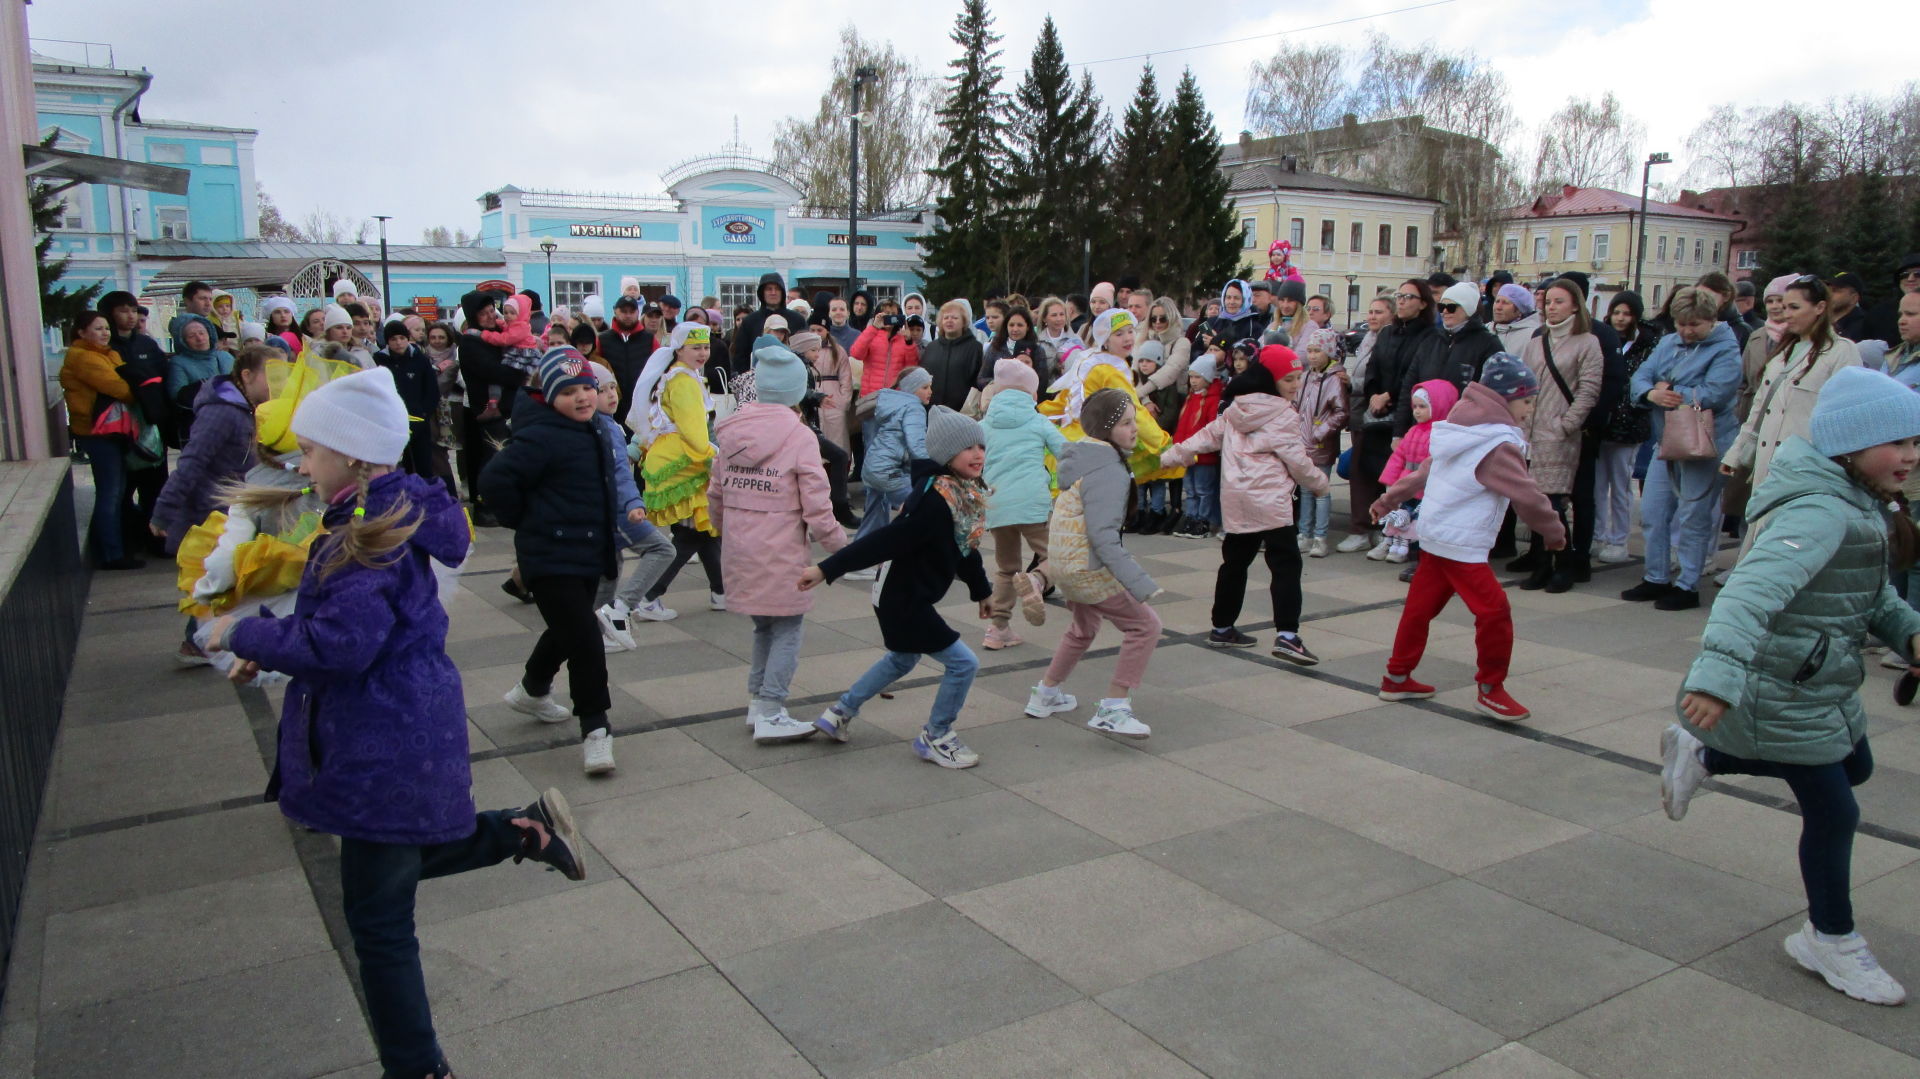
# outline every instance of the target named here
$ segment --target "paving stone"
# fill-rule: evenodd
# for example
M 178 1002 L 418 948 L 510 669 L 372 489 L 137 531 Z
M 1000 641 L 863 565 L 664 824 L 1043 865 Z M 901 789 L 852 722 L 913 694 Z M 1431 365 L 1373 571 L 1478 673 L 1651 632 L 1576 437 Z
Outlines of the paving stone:
M 48 900 L 53 911 L 73 911 L 296 866 L 288 824 L 274 805 L 260 804 L 69 839 L 46 846 Z
M 1177 969 L 1100 996 L 1098 1003 L 1215 1079 L 1409 1079 L 1427 1077 L 1492 1050 L 1504 1041 L 1499 1035 L 1339 955 L 1284 932 L 1267 940 Z
M 1165 760 L 1137 754 L 1130 760 L 1096 769 L 1077 771 L 1029 783 L 1015 784 L 1011 790 L 1122 846 L 1135 847 L 1268 812 L 1272 804 Z
M 1863 884 L 1856 881 L 1852 896 L 1857 917 L 1892 926 L 1911 934 L 1920 935 L 1920 904 L 1913 901 L 1915 896 L 1920 894 L 1920 865 L 1910 865 Z M 1920 975 L 1912 979 L 1920 983 Z
M 1517 1042 L 1507 1045 L 1443 1073 L 1438 1079 L 1584 1079 L 1579 1074 Z
M 747 776 L 731 775 L 594 803 L 577 811 L 578 823 L 588 842 L 594 845 L 620 873 L 637 880 L 651 867 L 780 838 L 819 827 L 821 823 Z
M 1692 969 L 1680 969 L 1573 1016 L 1526 1039 L 1526 1045 L 1595 1079 L 1693 1079 L 1700 1074 L 1703 1061 L 1711 1061 L 1714 1072 L 1732 1076 L 1846 1075 L 1851 1079 L 1909 1079 L 1914 1073 L 1914 1059 Z
M 1083 991 L 1092 995 L 1258 940 L 1277 931 L 1272 924 L 1133 854 L 1121 853 L 948 898 L 952 906 Z
M 1802 968 L 1783 948 L 1785 938 L 1800 931 L 1807 918 L 1802 912 L 1761 929 L 1694 963 L 1694 968 L 1760 996 L 1912 1056 L 1920 1056 L 1920 1023 L 1916 1023 L 1909 1007 L 1874 1006 L 1857 1001 L 1830 987 L 1821 977 Z M 1905 986 L 1920 981 L 1920 936 L 1856 916 L 1856 930 L 1865 936 L 1877 960 Z
M 1000 722 L 966 731 L 965 742 L 982 755 L 981 776 L 1005 787 L 1072 773 L 1140 760 L 1144 743 L 1110 738 L 1085 728 L 1084 720 L 1091 717 L 1097 705 L 1092 701 L 1083 701 L 1076 711 L 1041 720 L 1023 716 L 1016 721 Z
M 830 825 L 932 803 L 952 800 L 992 789 L 990 783 L 966 770 L 943 769 L 919 758 L 904 743 L 861 750 L 840 746 L 845 752 L 764 768 L 753 773 L 755 779 L 811 815 Z
M 1307 935 L 1494 1030 L 1516 1039 L 1673 968 L 1672 962 L 1466 880 L 1445 882 L 1302 931 Z
M 1292 670 L 1267 670 L 1258 674 L 1209 684 L 1190 691 L 1191 696 L 1223 706 L 1253 717 L 1285 726 L 1376 707 L 1380 702 L 1373 696 Z
M 736 988 L 827 1077 L 859 1075 L 1072 1002 L 1079 993 L 942 903 L 928 903 L 720 961 L 719 967 Z
M 613 742 L 618 769 L 610 775 L 587 777 L 582 770 L 582 752 L 578 744 L 514 757 L 510 763 L 535 791 L 557 786 L 571 803 L 575 806 L 734 773 L 734 767 L 696 741 L 683 730 L 667 729 L 617 737 Z
M 1112 853 L 1119 849 L 1112 843 L 1010 792 L 994 791 L 961 799 L 843 823 L 835 830 L 932 895 L 943 896 L 976 889 Z
M 1103 1079 L 1122 1075 L 1134 1079 L 1199 1079 L 1201 1074 L 1096 1004 L 1082 1000 L 873 1072 L 867 1079 Z
M 1660 809 L 1608 829 L 1624 838 L 1794 894 L 1804 894 L 1796 854 L 1801 821 L 1796 814 L 1705 791 L 1692 802 L 1686 819 L 1679 822 L 1670 821 Z M 1856 887 L 1920 859 L 1920 851 L 1863 835 L 1855 835 L 1851 876 Z M 1784 783 L 1776 783 L 1777 793 L 1786 794 Z
M 83 781 L 67 783 L 47 822 L 51 828 L 66 829 L 145 814 L 204 805 L 232 798 L 257 797 L 266 789 L 268 776 L 256 745 L 235 743 L 224 748 L 184 756 L 140 759 L 83 768 L 61 768 L 63 774 L 79 776 Z M 231 721 L 237 726 L 242 723 L 236 710 Z

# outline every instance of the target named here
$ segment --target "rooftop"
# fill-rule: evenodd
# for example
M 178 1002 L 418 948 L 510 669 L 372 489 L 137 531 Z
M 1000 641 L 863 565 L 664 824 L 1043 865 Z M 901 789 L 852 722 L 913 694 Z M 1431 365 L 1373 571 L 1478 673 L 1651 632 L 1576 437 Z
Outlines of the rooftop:
M 1511 208 L 1503 214 L 1508 218 L 1541 218 L 1633 213 L 1640 212 L 1640 199 L 1636 196 L 1607 188 L 1566 185 L 1557 191 L 1539 196 L 1530 205 Z M 1742 220 L 1734 216 L 1650 199 L 1646 204 L 1647 215 L 1709 220 L 1738 225 Z
M 1349 194 L 1396 198 L 1414 201 L 1439 202 L 1438 200 L 1399 191 L 1379 185 L 1297 167 L 1290 157 L 1278 163 L 1265 163 L 1240 168 L 1229 177 L 1229 193 L 1254 192 L 1272 189 L 1317 191 L 1340 194 Z
M 334 259 L 355 261 L 378 258 L 379 244 L 277 242 L 257 240 L 235 242 L 143 241 L 138 245 L 141 255 L 163 258 L 215 258 Z M 388 261 L 398 263 L 500 264 L 504 258 L 498 248 L 388 244 Z

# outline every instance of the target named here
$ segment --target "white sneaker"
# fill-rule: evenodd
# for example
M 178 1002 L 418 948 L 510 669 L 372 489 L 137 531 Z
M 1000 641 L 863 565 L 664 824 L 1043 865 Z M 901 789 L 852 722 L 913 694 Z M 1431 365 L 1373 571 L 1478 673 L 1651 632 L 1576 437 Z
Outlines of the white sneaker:
M 627 651 L 622 644 L 617 640 L 603 632 L 602 636 L 603 652 L 608 654 L 621 653 Z
M 1046 687 L 1042 685 L 1036 685 L 1031 692 L 1024 714 L 1034 718 L 1046 718 L 1057 713 L 1072 711 L 1078 707 L 1076 698 L 1061 691 L 1059 687 Z
M 1626 544 L 1608 544 L 1601 547 L 1597 554 L 1598 561 L 1609 564 L 1622 564 L 1632 560 Z
M 813 724 L 814 728 L 835 741 L 843 744 L 849 741 L 851 736 L 849 728 L 854 717 L 844 715 L 838 711 L 836 706 L 830 704 Z
M 1796 933 L 1786 938 L 1784 944 L 1786 952 L 1806 969 L 1822 976 L 1831 987 L 1855 999 L 1878 1005 L 1900 1005 L 1905 999 L 1905 989 L 1879 965 L 1863 937 L 1857 931 L 1835 939 L 1818 933 L 1809 921 Z
M 1879 659 L 1879 665 L 1884 668 L 1903 671 L 1908 669 L 1908 663 L 1898 653 L 1888 650 Z
M 1324 536 L 1313 538 L 1308 549 L 1308 556 L 1314 558 L 1326 558 L 1329 554 L 1329 546 Z
M 1409 560 L 1409 546 L 1404 543 L 1396 543 L 1389 548 L 1385 561 L 1395 564 L 1403 564 Z
M 1339 553 L 1355 553 L 1365 550 L 1371 545 L 1372 541 L 1366 533 L 1353 533 L 1334 548 Z
M 630 616 L 644 620 L 664 622 L 677 618 L 677 612 L 664 606 L 662 600 L 656 599 L 647 602 L 638 607 L 630 609 Z
M 723 594 L 710 592 L 709 597 L 708 607 L 710 611 L 723 612 L 727 610 L 725 598 Z
M 816 726 L 795 720 L 783 706 L 770 712 L 763 707 L 754 726 L 753 740 L 757 744 L 775 744 L 801 740 L 813 736 L 817 731 Z
M 850 581 L 873 581 L 878 579 L 878 568 L 873 566 L 868 568 L 851 571 L 843 575 L 840 579 Z
M 1304 535 L 1300 535 L 1297 540 L 1297 544 L 1298 550 L 1302 553 L 1306 553 L 1310 545 L 1310 538 Z
M 613 739 L 609 730 L 604 728 L 592 732 L 583 739 L 583 768 L 586 775 L 591 776 L 613 772 L 616 768 L 613 752 Z
M 1709 774 L 1700 758 L 1701 741 L 1677 723 L 1671 723 L 1662 731 L 1660 742 L 1662 763 L 1661 786 L 1663 807 L 1670 819 L 1677 821 L 1685 817 L 1691 799 Z
M 746 712 L 746 728 L 751 731 L 755 729 L 757 723 L 762 716 L 762 703 L 757 699 L 751 699 Z
M 1366 559 L 1378 561 L 1386 560 L 1392 548 L 1392 541 L 1383 538 L 1366 554 Z
M 981 761 L 979 755 L 961 742 L 956 732 L 950 731 L 943 737 L 936 739 L 929 739 L 924 728 L 916 737 L 913 743 L 913 751 L 923 759 L 945 768 L 962 769 L 974 767 Z
M 596 610 L 596 617 L 600 625 L 604 639 L 613 645 L 608 651 L 634 650 L 637 646 L 628 626 L 628 614 L 624 607 L 612 604 L 602 606 Z
M 517 683 L 504 695 L 503 700 L 514 710 L 533 717 L 544 723 L 555 724 L 565 722 L 573 716 L 568 708 L 555 700 L 551 693 L 537 697 L 527 692 L 522 684 Z
M 1136 718 L 1131 709 L 1130 701 L 1112 703 L 1103 700 L 1095 714 L 1085 725 L 1096 732 L 1108 733 L 1128 738 L 1145 739 L 1151 735 L 1150 727 Z

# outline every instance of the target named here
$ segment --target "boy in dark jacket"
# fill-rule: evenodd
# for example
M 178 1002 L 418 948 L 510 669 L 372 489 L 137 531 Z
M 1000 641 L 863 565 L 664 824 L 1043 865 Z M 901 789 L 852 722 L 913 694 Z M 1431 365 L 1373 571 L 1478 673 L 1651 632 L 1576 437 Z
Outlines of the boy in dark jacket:
M 849 690 L 825 710 L 814 726 L 838 742 L 849 741 L 849 726 L 863 704 L 912 670 L 923 654 L 940 662 L 946 669 L 927 724 L 912 745 L 917 756 L 945 768 L 971 768 L 979 763 L 979 755 L 963 744 L 952 730 L 978 668 L 977 658 L 935 610 L 957 576 L 963 578 L 984 619 L 990 616 L 991 587 L 977 549 L 985 518 L 985 491 L 979 481 L 985 460 L 984 433 L 979 424 L 948 408 L 935 406 L 927 417 L 927 453 L 939 472 L 918 484 L 900 515 L 889 524 L 854 541 L 802 575 L 798 587 L 804 591 L 867 567 L 885 565 L 876 588 L 875 609 L 887 651 Z
M 401 464 L 405 471 L 430 479 L 435 478 L 433 420 L 437 416 L 440 394 L 437 373 L 425 354 L 412 340 L 412 333 L 403 321 L 395 319 L 387 323 L 383 331 L 384 348 L 373 355 L 376 365 L 391 370 L 398 391 L 409 414 L 410 436 L 406 452 Z
M 615 768 L 607 713 L 610 707 L 604 648 L 594 603 L 600 579 L 617 576 L 615 490 L 610 459 L 594 423 L 598 400 L 596 380 L 586 360 L 572 347 L 550 349 L 538 368 L 543 401 L 522 393 L 513 413 L 513 439 L 494 457 L 480 477 L 480 493 L 504 526 L 515 529 L 515 560 L 527 588 L 532 591 L 546 628 L 526 663 L 524 677 L 503 698 L 512 708 L 546 723 L 564 723 L 570 712 L 551 697 L 551 685 L 563 662 L 568 668 L 570 693 L 583 740 L 583 763 L 588 776 L 611 772 Z

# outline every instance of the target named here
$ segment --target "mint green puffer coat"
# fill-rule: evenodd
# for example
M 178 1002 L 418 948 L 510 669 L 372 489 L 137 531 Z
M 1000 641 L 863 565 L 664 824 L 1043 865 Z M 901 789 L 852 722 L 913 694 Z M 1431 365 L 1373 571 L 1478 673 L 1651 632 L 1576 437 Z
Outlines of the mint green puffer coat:
M 1732 705 L 1712 731 L 1687 728 L 1709 746 L 1738 757 L 1792 764 L 1825 764 L 1842 760 L 1867 730 L 1857 691 L 1865 678 L 1861 652 L 1871 635 L 1904 654 L 1920 627 L 1920 616 L 1892 588 L 1888 579 L 1889 539 L 1885 508 L 1805 439 L 1794 435 L 1779 449 L 1750 503 L 1749 520 L 1759 534 L 1715 601 L 1702 638 L 1702 650 L 1685 679 L 1684 690 L 1706 693 Z

